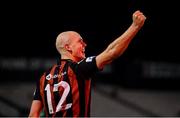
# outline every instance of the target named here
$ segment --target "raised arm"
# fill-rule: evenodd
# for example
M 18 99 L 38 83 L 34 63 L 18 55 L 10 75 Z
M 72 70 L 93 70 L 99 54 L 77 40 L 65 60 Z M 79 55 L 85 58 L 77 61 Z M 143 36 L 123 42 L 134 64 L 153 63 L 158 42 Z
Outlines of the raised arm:
M 110 44 L 109 45 L 103 52 L 99 54 L 96 58 L 97 67 L 100 69 L 101 69 L 107 64 L 111 63 L 112 61 L 118 57 L 125 51 L 128 46 L 130 42 L 141 28 L 144 24 L 146 18 L 143 14 L 143 13 L 138 10 L 139 11 L 134 12 L 132 16 L 132 19 L 133 21 L 129 28 L 119 37 Z

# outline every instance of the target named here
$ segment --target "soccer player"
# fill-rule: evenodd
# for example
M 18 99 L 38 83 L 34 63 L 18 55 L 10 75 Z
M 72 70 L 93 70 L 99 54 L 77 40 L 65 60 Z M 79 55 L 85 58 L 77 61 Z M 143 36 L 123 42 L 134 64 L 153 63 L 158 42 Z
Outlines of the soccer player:
M 74 31 L 66 31 L 59 34 L 56 40 L 56 47 L 58 51 L 61 55 L 61 59 L 58 64 L 55 65 L 42 75 L 42 76 L 37 83 L 36 91 L 34 93 L 34 100 L 33 100 L 30 112 L 29 117 L 38 117 L 43 109 L 47 117 L 58 117 L 56 116 L 65 117 L 90 117 L 91 83 L 91 76 L 98 71 L 103 69 L 105 65 L 109 64 L 115 59 L 122 55 L 126 49 L 133 38 L 142 27 L 144 24 L 146 18 L 143 13 L 138 10 L 133 13 L 132 18 L 132 23 L 126 31 L 120 36 L 111 43 L 109 45 L 103 52 L 96 56 L 86 57 L 85 54 L 85 50 L 86 44 L 80 34 Z

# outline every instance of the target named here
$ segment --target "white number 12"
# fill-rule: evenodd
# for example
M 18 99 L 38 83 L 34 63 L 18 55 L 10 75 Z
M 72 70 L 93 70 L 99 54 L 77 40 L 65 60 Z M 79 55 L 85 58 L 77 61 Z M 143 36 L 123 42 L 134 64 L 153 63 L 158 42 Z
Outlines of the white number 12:
M 58 91 L 58 87 L 60 87 L 60 86 L 64 88 L 64 91 L 60 100 L 59 101 L 57 106 L 56 107 L 56 111 L 55 112 L 57 112 L 61 110 L 63 107 L 64 110 L 67 109 L 71 108 L 72 104 L 72 103 L 67 104 L 63 106 L 62 105 L 64 101 L 65 101 L 68 94 L 70 90 L 70 87 L 68 83 L 64 81 L 59 82 L 58 84 L 54 84 L 53 91 L 54 92 Z M 45 88 L 45 89 L 47 92 L 47 99 L 49 111 L 50 114 L 53 114 L 54 112 L 53 108 L 52 103 L 51 95 L 50 88 L 50 84 L 47 84 Z

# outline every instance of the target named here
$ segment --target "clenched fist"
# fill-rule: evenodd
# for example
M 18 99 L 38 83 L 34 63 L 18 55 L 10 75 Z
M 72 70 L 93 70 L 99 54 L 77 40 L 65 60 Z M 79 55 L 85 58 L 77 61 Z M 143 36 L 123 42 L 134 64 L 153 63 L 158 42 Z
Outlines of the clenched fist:
M 146 18 L 142 12 L 138 10 L 134 12 L 132 16 L 133 22 L 134 25 L 140 28 L 143 26 L 146 19 Z

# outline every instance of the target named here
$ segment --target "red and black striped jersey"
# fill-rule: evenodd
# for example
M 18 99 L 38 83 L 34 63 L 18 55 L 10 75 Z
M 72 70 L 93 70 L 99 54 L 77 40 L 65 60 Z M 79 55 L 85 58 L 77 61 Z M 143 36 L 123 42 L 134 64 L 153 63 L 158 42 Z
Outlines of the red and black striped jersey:
M 62 60 L 61 59 L 60 64 L 55 65 L 50 69 L 42 75 L 42 76 L 37 83 L 36 92 L 35 90 L 34 96 L 34 100 L 40 100 L 43 102 L 44 110 L 46 114 L 46 116 L 50 117 L 54 117 L 58 116 L 63 117 L 75 117 L 90 116 L 90 112 L 91 90 L 91 79 L 90 79 L 93 74 L 98 71 L 98 70 L 95 57 L 89 57 L 84 59 L 78 63 L 76 63 L 71 60 Z

